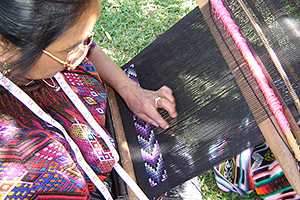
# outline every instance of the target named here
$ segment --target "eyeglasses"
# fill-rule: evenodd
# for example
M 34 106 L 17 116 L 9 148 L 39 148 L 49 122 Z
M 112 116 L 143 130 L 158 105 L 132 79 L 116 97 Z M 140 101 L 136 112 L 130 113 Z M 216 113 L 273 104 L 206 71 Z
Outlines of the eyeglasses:
M 93 31 L 84 42 L 78 46 L 73 50 L 69 52 L 67 56 L 66 61 L 64 61 L 55 56 L 51 53 L 45 50 L 43 50 L 43 54 L 44 53 L 52 58 L 58 62 L 62 64 L 67 67 L 68 70 L 74 70 L 83 60 L 86 56 L 91 45 L 93 41 L 93 38 L 95 33 Z

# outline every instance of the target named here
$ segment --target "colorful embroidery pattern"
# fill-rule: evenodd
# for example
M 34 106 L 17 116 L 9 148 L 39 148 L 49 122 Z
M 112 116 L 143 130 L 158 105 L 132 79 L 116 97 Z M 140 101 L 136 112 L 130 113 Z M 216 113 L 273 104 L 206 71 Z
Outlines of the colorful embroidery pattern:
M 70 155 L 59 141 L 63 139 L 57 135 L 43 130 L 30 130 L 22 128 L 18 128 L 14 125 L 1 119 L 0 124 L 6 127 L 5 131 L 0 132 L 1 145 L 0 148 L 0 199 L 35 199 L 50 193 L 52 196 L 54 193 L 57 199 L 64 198 L 77 195 L 86 198 L 90 195 L 88 191 L 85 187 L 86 183 L 81 171 L 73 161 Z
M 137 134 L 137 138 L 141 148 L 141 152 L 145 167 L 147 173 L 149 177 L 148 181 L 151 187 L 154 187 L 160 183 L 164 182 L 168 177 L 167 173 L 164 167 L 164 163 L 162 155 L 160 149 L 158 141 L 155 138 L 154 132 L 149 124 L 138 118 L 134 115 L 133 118 L 134 118 L 134 122 Z M 126 69 L 126 74 L 133 80 L 138 83 L 137 76 L 136 74 L 133 63 L 130 67 Z
M 299 199 L 299 197 L 290 185 L 284 175 L 282 170 L 267 144 L 266 143 L 255 147 L 255 148 L 252 154 L 252 162 L 254 163 L 252 169 L 253 179 L 255 186 L 255 190 L 258 195 L 262 198 L 267 200 L 270 199 Z M 256 158 L 255 161 L 253 158 Z
M 216 180 L 218 185 L 221 190 L 228 192 L 230 191 L 240 193 L 238 194 L 244 195 L 253 191 L 254 190 L 261 198 L 266 200 L 281 199 L 298 199 L 300 198 L 293 189 L 288 182 L 282 171 L 282 170 L 267 144 L 265 143 L 255 147 L 253 151 L 247 149 L 240 154 L 233 158 L 226 161 L 218 166 L 214 168 Z M 232 160 L 236 160 L 230 168 L 236 170 L 236 173 L 232 174 L 228 177 L 228 169 L 224 169 L 224 166 Z
M 88 127 L 87 125 L 81 124 L 73 124 L 73 126 L 69 128 L 69 131 L 77 145 L 81 147 L 81 148 L 84 152 L 83 155 L 85 159 L 91 166 L 94 170 L 99 172 L 102 174 L 110 172 L 112 170 L 114 163 L 114 159 L 111 152 L 107 146 L 102 138 L 96 136 L 95 132 Z
M 86 59 L 83 64 L 74 72 L 68 72 L 64 73 L 65 76 L 68 83 L 75 92 L 84 103 L 96 120 L 101 126 L 105 126 L 105 117 L 106 103 L 107 97 L 105 89 L 93 65 Z M 111 152 L 105 143 L 99 135 L 87 126 L 84 125 L 78 122 L 68 129 L 76 142 L 76 143 L 85 149 L 84 158 L 92 165 L 93 169 L 101 173 L 107 173 L 111 171 L 113 167 L 114 163 L 114 159 Z M 96 78 L 82 74 L 82 67 L 84 70 L 90 70 L 91 74 Z M 82 136 L 78 135 L 82 134 Z
M 79 68 L 78 73 L 70 72 L 65 72 L 64 74 L 68 82 L 72 89 L 76 92 L 79 97 L 84 103 L 88 108 L 89 110 L 101 126 L 105 126 L 105 116 L 106 104 L 107 98 L 106 91 L 102 83 L 103 82 L 97 81 L 100 80 L 100 79 L 93 65 L 87 60 L 85 60 L 84 64 Z M 91 74 L 98 78 L 98 80 L 92 77 L 93 76 L 88 76 L 84 74 L 82 74 L 82 68 L 83 66 L 85 70 L 90 70 Z
M 26 107 L 7 91 L 2 89 L 0 92 L 0 109 L 1 113 L 0 120 L 0 199 L 90 199 L 91 194 L 97 191 L 96 190 L 85 175 L 79 166 L 73 153 L 68 143 L 57 129 L 46 123 L 36 116 Z M 114 162 L 113 158 L 105 143 L 100 136 L 91 129 L 89 125 L 72 103 L 61 90 L 58 93 L 39 80 L 32 85 L 24 88 L 25 92 L 47 113 L 64 126 L 67 131 L 76 143 L 82 152 L 83 156 L 101 178 L 103 180 L 112 169 Z M 88 108 L 96 120 L 101 126 L 105 127 L 106 91 L 94 67 L 88 60 L 85 60 L 83 65 L 73 72 L 64 72 L 64 75 L 69 84 Z

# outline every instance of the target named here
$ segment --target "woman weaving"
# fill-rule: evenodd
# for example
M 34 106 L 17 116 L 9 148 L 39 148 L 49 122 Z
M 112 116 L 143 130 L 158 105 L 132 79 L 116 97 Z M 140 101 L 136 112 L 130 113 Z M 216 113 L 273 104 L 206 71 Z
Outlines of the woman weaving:
M 115 162 L 107 141 L 111 139 L 108 134 L 103 138 L 89 122 L 90 118 L 81 112 L 83 103 L 89 111 L 87 115 L 97 122 L 96 126 L 105 127 L 105 109 L 106 95 L 102 80 L 116 90 L 135 114 L 150 124 L 164 128 L 168 128 L 168 124 L 159 114 L 155 108 L 160 107 L 168 111 L 171 117 L 176 117 L 175 101 L 170 88 L 164 86 L 157 91 L 145 90 L 128 78 L 121 70 L 98 46 L 93 43 L 93 28 L 99 15 L 101 2 L 97 0 L 30 0 L 26 1 L 14 0 L 1 0 L 0 5 L 0 81 L 2 86 L 0 90 L 1 106 L 0 131 L 0 199 L 37 199 L 41 198 L 54 199 L 89 199 L 98 195 L 94 186 L 80 165 L 81 159 L 76 158 L 69 141 L 62 132 L 66 132 L 77 145 L 86 161 L 96 174 L 104 180 Z

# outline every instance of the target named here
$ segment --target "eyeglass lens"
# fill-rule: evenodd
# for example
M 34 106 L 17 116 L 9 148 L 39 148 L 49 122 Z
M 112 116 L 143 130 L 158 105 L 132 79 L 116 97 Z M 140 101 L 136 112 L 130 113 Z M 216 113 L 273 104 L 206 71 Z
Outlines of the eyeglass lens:
M 83 60 L 87 54 L 89 49 L 89 46 L 92 44 L 93 40 L 93 35 L 86 40 L 85 40 L 83 44 L 77 47 L 77 49 L 69 53 L 67 60 L 67 62 L 75 67 L 77 67 Z

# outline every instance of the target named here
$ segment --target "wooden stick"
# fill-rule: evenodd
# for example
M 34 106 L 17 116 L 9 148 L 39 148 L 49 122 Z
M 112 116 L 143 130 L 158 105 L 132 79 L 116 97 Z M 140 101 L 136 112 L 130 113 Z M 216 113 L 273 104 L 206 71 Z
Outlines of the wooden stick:
M 269 146 L 280 165 L 287 179 L 296 192 L 300 195 L 300 175 L 298 170 L 298 166 L 293 156 L 290 152 L 288 147 L 287 147 L 277 131 L 279 131 L 282 136 L 283 134 L 277 122 L 273 116 L 264 120 L 259 119 L 255 114 L 254 116 L 255 120 L 256 120 L 261 131 Z M 214 24 L 213 20 L 208 12 L 209 4 L 208 0 L 197 0 L 200 9 L 207 23 L 216 42 L 220 49 L 223 56 L 229 67 L 232 62 L 233 57 L 223 50 L 226 49 L 226 45 Z M 258 101 L 258 100 L 248 95 L 249 91 L 246 91 L 245 88 L 242 88 L 242 82 L 236 79 L 236 76 L 234 76 L 239 87 L 251 111 L 254 112 L 252 105 L 256 103 L 251 101 Z M 234 75 L 234 70 L 237 71 L 235 67 L 235 69 L 230 68 Z M 232 49 L 237 53 L 238 49 Z
M 270 57 L 278 71 L 284 82 L 294 102 L 295 106 L 297 108 L 299 115 L 300 113 L 300 102 L 298 97 L 289 80 L 277 56 L 275 52 L 270 45 L 266 37 L 262 31 L 262 30 L 244 3 L 243 0 L 237 0 L 237 1 L 247 16 L 251 23 L 254 28 L 261 39 L 264 45 L 268 52 Z M 285 134 L 286 137 L 290 146 L 294 152 L 295 156 L 299 162 L 300 160 L 300 150 L 294 138 L 293 134 L 290 132 Z
M 286 54 L 283 50 L 275 36 L 265 21 L 263 16 L 262 15 L 262 14 L 256 7 L 252 1 L 247 1 L 248 4 L 250 9 L 253 11 L 254 15 L 257 19 L 262 29 L 265 33 L 265 35 L 267 35 L 270 42 L 275 49 L 277 49 L 277 53 L 281 60 L 284 66 L 287 66 L 287 70 L 289 71 L 289 75 L 294 79 L 295 83 L 300 84 L 300 80 L 297 74 L 292 66 L 292 64 L 286 56 Z
M 246 6 L 242 0 L 237 0 L 237 1 L 247 16 L 258 35 L 262 41 L 265 47 L 268 52 L 270 57 L 274 64 L 276 68 L 283 80 L 294 102 L 296 108 L 297 108 L 299 115 L 300 113 L 300 101 L 297 95 L 288 78 L 275 52 L 269 43 L 261 28 L 255 20 Z
M 132 179 L 136 182 L 136 179 L 132 161 L 125 133 L 122 120 L 117 102 L 117 101 L 114 90 L 110 87 L 106 85 L 107 94 L 112 116 L 113 125 L 115 129 L 116 140 L 116 144 L 117 144 L 120 156 L 122 165 L 125 171 L 130 175 Z M 129 199 L 136 200 L 138 199 L 132 190 L 127 186 L 128 193 Z

